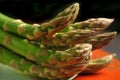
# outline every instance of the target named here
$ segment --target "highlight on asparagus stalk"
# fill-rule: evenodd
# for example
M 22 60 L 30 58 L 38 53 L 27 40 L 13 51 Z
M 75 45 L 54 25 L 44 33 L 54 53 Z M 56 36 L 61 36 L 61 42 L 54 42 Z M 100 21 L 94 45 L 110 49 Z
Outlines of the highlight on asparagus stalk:
M 74 4 L 65 9 L 64 11 L 60 13 L 54 18 L 48 22 L 46 23 L 40 24 L 42 25 L 37 24 L 33 24 L 33 25 L 26 23 L 20 20 L 14 19 L 4 15 L 1 12 L 0 15 L 0 28 L 2 28 L 7 31 L 17 34 L 21 36 L 26 37 L 31 40 L 33 40 L 37 38 L 37 39 L 43 37 L 43 36 L 50 37 L 54 34 L 62 29 L 73 22 L 75 19 L 78 13 L 79 9 L 79 5 L 78 3 L 74 3 Z
M 63 68 L 54 68 L 54 66 L 52 67 L 44 67 L 40 65 L 36 65 L 35 63 L 29 61 L 21 56 L 20 56 L 13 52 L 7 49 L 2 46 L 0 46 L 0 62 L 6 65 L 13 67 L 13 68 L 22 72 L 28 75 L 35 76 L 42 78 L 55 79 L 64 78 L 73 76 L 82 71 L 82 69 L 84 69 L 85 67 L 82 68 L 82 66 L 79 66 L 75 67 L 74 64 L 70 69 L 68 66 L 68 69 L 63 71 L 60 70 Z M 71 68 L 73 72 L 72 73 L 68 73 L 68 71 L 71 71 Z M 78 70 L 79 67 L 79 72 L 77 69 L 76 71 L 76 67 Z
M 92 60 L 90 60 L 90 62 L 87 67 L 86 67 L 84 71 L 81 72 L 87 74 L 88 74 L 97 72 L 103 69 L 104 68 L 106 68 L 112 61 L 112 59 L 117 55 L 115 54 L 109 54 L 109 55 L 99 58 Z
M 68 65 L 76 64 L 78 60 L 84 61 L 84 58 L 90 56 L 90 54 L 92 47 L 90 44 L 77 44 L 70 48 L 63 51 L 51 50 L 41 47 L 35 46 L 29 43 L 24 41 L 19 37 L 15 36 L 11 34 L 11 35 L 8 33 L 2 30 L 0 30 L 0 44 L 19 54 L 22 56 L 26 57 L 26 58 L 44 66 L 49 66 L 53 65 L 51 66 L 62 67 Z

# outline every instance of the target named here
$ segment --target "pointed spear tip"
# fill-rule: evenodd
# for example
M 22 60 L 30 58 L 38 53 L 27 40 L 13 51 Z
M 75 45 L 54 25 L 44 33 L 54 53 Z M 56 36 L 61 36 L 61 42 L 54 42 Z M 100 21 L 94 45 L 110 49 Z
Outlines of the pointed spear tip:
M 75 2 L 77 3 L 74 3 L 74 6 L 79 6 L 79 3 Z
M 109 35 L 115 37 L 117 35 L 117 31 L 113 31 L 115 32 L 107 32 L 111 34 Z
M 98 18 L 98 20 L 104 21 L 109 24 L 113 23 L 114 22 L 114 18 Z

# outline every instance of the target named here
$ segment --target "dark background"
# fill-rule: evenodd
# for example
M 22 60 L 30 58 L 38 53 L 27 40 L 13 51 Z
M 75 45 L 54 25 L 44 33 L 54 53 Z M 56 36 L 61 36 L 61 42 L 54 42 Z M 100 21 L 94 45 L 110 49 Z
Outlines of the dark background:
M 78 16 L 76 20 L 77 21 L 81 21 L 90 18 L 104 17 L 109 18 L 114 18 L 115 20 L 112 25 L 108 28 L 107 27 L 106 31 L 117 31 L 118 33 L 118 34 L 114 40 L 107 46 L 103 48 L 103 49 L 113 53 L 117 53 L 118 54 L 117 56 L 120 60 L 120 33 L 120 2 L 113 0 L 0 0 L 0 12 L 1 12 L 9 16 L 22 19 L 22 20 L 30 22 L 39 22 L 43 21 L 47 19 L 49 19 L 57 14 L 60 10 L 65 9 L 65 7 L 75 2 L 81 3 L 80 4 L 80 11 Z

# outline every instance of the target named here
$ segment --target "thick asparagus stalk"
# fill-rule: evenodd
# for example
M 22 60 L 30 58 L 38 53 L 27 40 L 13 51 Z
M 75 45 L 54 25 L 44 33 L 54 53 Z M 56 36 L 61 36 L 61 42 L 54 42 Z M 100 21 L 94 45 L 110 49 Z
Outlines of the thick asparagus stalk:
M 44 78 L 52 79 L 56 79 L 58 80 L 60 78 L 64 78 L 73 76 L 82 71 L 78 71 L 77 72 L 75 68 L 79 68 L 79 70 L 80 70 L 80 67 L 82 70 L 81 66 L 76 66 L 78 67 L 73 66 L 69 68 L 69 66 L 67 70 L 61 71 L 61 68 L 54 68 L 54 65 L 53 68 L 40 66 L 41 65 L 36 65 L 35 63 L 31 62 L 26 59 L 25 59 L 21 56 L 20 56 L 13 52 L 7 49 L 2 46 L 2 48 L 0 45 L 0 62 L 7 65 L 12 67 L 17 70 L 21 71 L 26 74 L 39 77 Z M 73 72 L 71 73 L 66 73 L 66 71 L 71 71 L 71 68 Z
M 90 54 L 92 46 L 89 44 L 77 44 L 70 48 L 63 51 L 51 50 L 41 47 L 35 46 L 29 43 L 24 41 L 19 37 L 12 35 L 11 35 L 8 33 L 2 30 L 0 30 L 0 44 L 19 54 L 22 56 L 26 57 L 26 58 L 44 66 L 52 66 L 50 65 L 57 67 L 63 67 L 67 65 L 71 65 L 76 64 L 78 60 L 84 61 L 84 58 L 90 56 Z
M 87 38 L 91 36 L 93 36 L 93 34 L 95 34 L 101 31 L 102 31 L 110 25 L 113 21 L 113 19 L 102 18 L 99 18 L 95 19 L 89 19 L 85 21 L 75 23 L 69 26 L 67 26 L 67 28 L 62 31 L 63 32 L 57 33 L 55 34 L 52 39 L 42 38 L 41 41 L 42 43 L 49 47 L 53 46 L 56 47 L 62 46 L 63 47 L 68 47 L 72 44 L 74 44 L 78 42 L 78 41 L 81 42 L 82 42 Z
M 60 13 L 54 18 L 48 22 L 46 23 L 40 24 L 42 25 L 34 24 L 32 25 L 24 22 L 20 20 L 14 19 L 6 16 L 1 13 L 0 14 L 0 28 L 2 28 L 7 31 L 17 34 L 21 36 L 26 37 L 31 40 L 35 40 L 33 39 L 44 37 L 42 36 L 50 37 L 55 33 L 59 31 L 68 25 L 72 23 L 75 19 L 78 13 L 79 9 L 79 4 L 77 3 L 75 3 L 69 7 L 62 12 Z
M 107 67 L 111 62 L 115 55 L 116 57 L 116 54 L 111 54 L 109 55 L 108 55 L 104 57 L 99 58 L 94 60 L 91 60 L 87 67 L 85 69 L 82 73 L 88 73 L 86 74 L 90 73 L 94 73 L 100 71 L 102 69 Z

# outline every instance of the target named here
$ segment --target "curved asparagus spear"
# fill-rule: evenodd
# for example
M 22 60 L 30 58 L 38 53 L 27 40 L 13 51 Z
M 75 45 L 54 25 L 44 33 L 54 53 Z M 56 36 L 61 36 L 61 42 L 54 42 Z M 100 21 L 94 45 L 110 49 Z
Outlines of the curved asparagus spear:
M 104 57 L 99 58 L 94 60 L 91 60 L 87 67 L 85 69 L 82 73 L 86 73 L 86 74 L 90 73 L 94 73 L 100 71 L 102 69 L 107 67 L 111 62 L 115 55 L 116 57 L 116 54 L 111 54 L 109 55 L 108 55 Z
M 90 37 L 84 41 L 82 42 L 84 43 L 88 43 L 92 44 L 93 47 L 92 50 L 98 49 L 103 47 L 110 43 L 111 40 L 116 36 L 117 32 L 105 32 L 107 33 L 98 34 L 94 36 Z
M 81 60 L 81 61 L 83 60 L 84 62 L 84 58 L 90 55 L 91 50 L 92 46 L 89 44 L 77 44 L 70 48 L 63 51 L 51 50 L 44 48 L 46 47 L 41 47 L 35 46 L 29 43 L 24 41 L 20 38 L 16 36 L 12 35 L 11 35 L 8 33 L 2 30 L 0 30 L 0 44 L 1 44 L 13 51 L 21 55 L 22 56 L 26 57 L 26 58 L 44 66 L 50 66 L 63 67 L 67 65 L 72 65 L 77 63 L 77 60 Z M 84 53 L 84 55 L 83 55 L 84 57 L 82 57 L 82 53 Z M 84 56 L 85 54 L 87 56 Z
M 102 31 L 110 25 L 113 21 L 113 19 L 101 18 L 98 18 L 94 19 L 90 19 L 80 22 L 78 22 L 66 27 L 66 29 L 64 29 L 64 30 L 60 32 L 55 34 L 52 39 L 42 38 L 40 41 L 45 45 L 49 47 L 53 46 L 54 47 L 61 47 L 59 46 L 64 47 L 68 47 L 73 44 L 75 44 L 79 42 L 82 42 L 87 38 L 91 36 L 93 36 L 93 34 L 95 34 L 101 31 Z
M 72 24 L 75 20 L 78 14 L 79 10 L 79 3 L 74 3 L 74 4 L 67 8 L 63 11 L 59 13 L 58 13 L 56 17 L 62 17 L 67 15 L 71 13 L 71 17 L 70 20 Z
M 51 35 L 54 35 L 56 32 L 59 32 L 60 30 L 63 30 L 65 27 L 74 22 L 77 16 L 79 11 L 79 4 L 78 3 L 75 3 L 67 8 L 65 10 L 57 14 L 57 16 L 55 17 L 55 20 L 56 18 L 60 18 L 60 17 L 63 18 L 64 16 L 69 16 L 65 20 L 62 20 L 62 19 L 60 21 L 59 20 L 55 22 L 53 22 L 54 21 L 54 18 L 50 21 L 46 23 L 41 24 L 41 26 L 44 26 L 43 29 L 46 30 L 48 26 L 48 27 L 50 26 L 54 28 L 54 27 L 61 26 L 56 29 L 51 29 L 50 28 L 48 29 L 49 31 L 53 31 L 51 33 L 49 33 L 50 36 L 48 36 L 49 39 L 51 37 Z M 46 29 L 45 28 L 46 28 Z M 43 36 L 44 37 L 44 36 Z
M 62 12 L 60 13 L 54 18 L 53 19 L 46 23 L 40 24 L 42 25 L 37 24 L 33 24 L 33 25 L 26 23 L 20 20 L 14 19 L 4 15 L 1 12 L 0 15 L 0 28 L 2 28 L 7 31 L 17 34 L 21 36 L 26 37 L 31 40 L 35 40 L 33 39 L 44 37 L 42 36 L 50 37 L 55 33 L 59 31 L 68 25 L 72 23 L 75 19 L 78 13 L 79 9 L 79 4 L 77 3 L 75 3 L 69 7 Z
M 44 67 L 39 65 L 34 64 L 36 63 L 31 62 L 26 59 L 25 59 L 22 57 L 11 51 L 7 49 L 2 46 L 2 48 L 0 45 L 0 62 L 7 65 L 12 67 L 17 70 L 21 71 L 26 74 L 39 77 L 41 78 L 56 79 L 58 80 L 60 78 L 64 78 L 68 77 L 66 78 L 73 76 L 82 71 L 85 67 L 85 65 L 83 68 L 83 65 L 79 66 L 74 65 L 70 67 L 65 68 L 54 68 L 54 65 L 52 68 L 48 67 Z M 70 73 L 67 72 L 72 70 L 72 73 L 68 72 Z M 88 62 L 87 63 L 88 65 Z M 64 69 L 64 72 L 63 70 Z
M 79 10 L 79 3 L 76 3 L 72 4 L 72 5 L 68 7 L 64 10 L 56 15 L 54 18 L 49 21 L 50 22 L 53 22 L 51 21 L 57 18 L 63 17 L 68 15 L 72 15 L 67 19 L 71 21 L 68 22 L 73 23 L 74 22 L 78 14 Z M 42 25 L 46 24 L 47 23 L 49 22 L 46 22 L 46 23 L 42 23 Z M 64 21 L 63 22 L 64 24 Z

